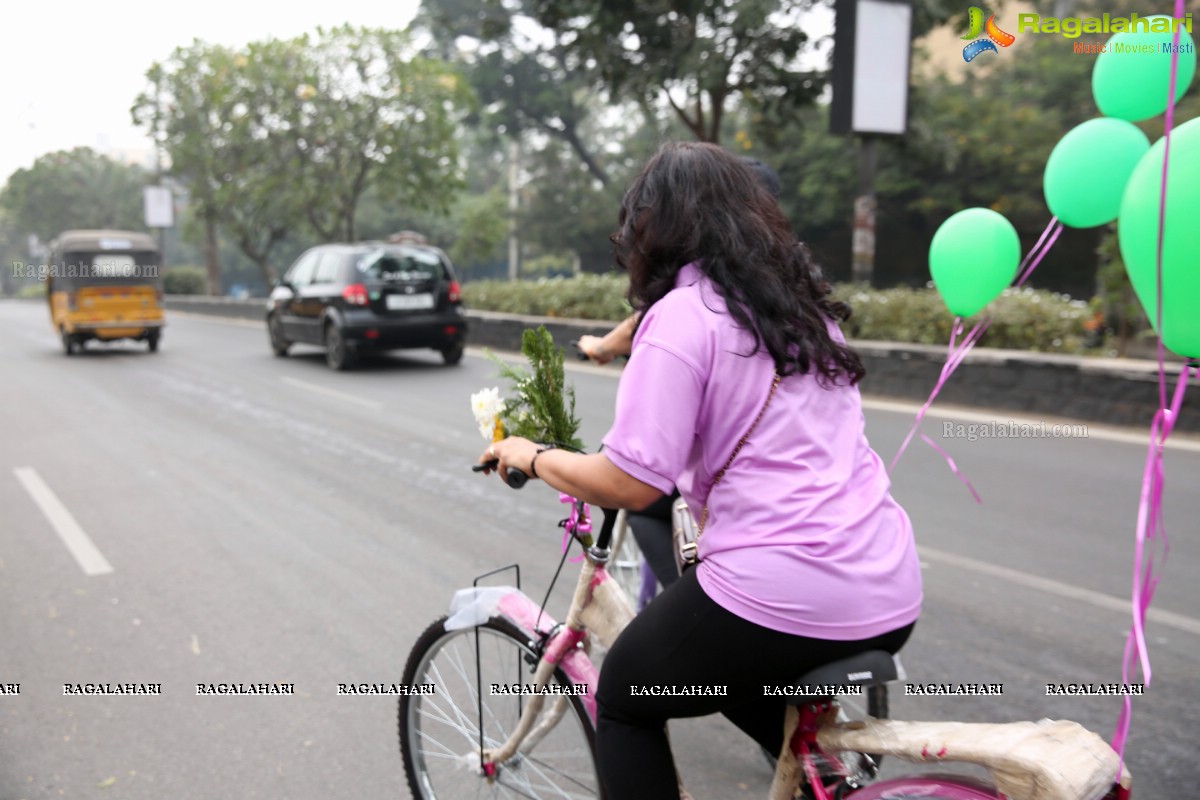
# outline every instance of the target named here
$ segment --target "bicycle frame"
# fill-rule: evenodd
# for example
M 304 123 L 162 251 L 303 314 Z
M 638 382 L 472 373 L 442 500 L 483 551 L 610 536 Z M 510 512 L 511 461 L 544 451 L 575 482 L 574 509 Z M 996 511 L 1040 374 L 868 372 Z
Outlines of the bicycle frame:
M 589 654 L 589 633 L 607 649 L 635 615 L 628 597 L 607 571 L 614 516 L 607 515 L 596 544 L 585 544 L 585 554 L 565 620 L 559 625 L 538 603 L 516 587 L 492 587 L 493 594 L 482 593 L 467 608 L 459 610 L 469 622 L 457 623 L 456 628 L 464 628 L 499 614 L 517 626 L 527 638 L 531 650 L 539 656 L 533 675 L 534 690 L 509 738 L 498 747 L 480 750 L 482 774 L 490 781 L 497 779 L 500 765 L 514 757 L 520 749 L 528 754 L 563 719 L 571 701 L 559 694 L 549 712 L 543 715 L 545 695 L 541 693 L 559 668 L 576 687 L 587 687 L 579 697 L 594 727 L 596 720 L 595 690 L 599 673 Z M 788 707 L 784 741 L 770 793 L 770 800 L 792 800 L 801 785 L 808 784 L 813 800 L 878 800 L 899 796 L 935 796 L 943 800 L 1002 800 L 1007 796 L 988 785 L 962 776 L 897 778 L 861 786 L 834 752 L 891 752 L 904 759 L 912 755 L 902 750 L 876 750 L 866 744 L 823 748 L 818 736 L 860 730 L 859 726 L 837 724 L 839 705 L 835 698 L 814 698 L 812 703 Z M 576 539 L 580 530 L 589 531 L 585 504 L 562 494 L 563 502 L 572 502 L 573 512 L 563 526 Z M 1121 770 L 1106 799 L 1126 800 L 1130 795 L 1127 771 Z M 873 721 L 866 725 L 929 727 L 938 723 L 903 723 Z M 989 766 L 985 759 L 946 757 L 946 759 Z M 922 749 L 919 760 L 942 760 L 946 753 L 926 754 Z M 835 769 L 823 779 L 818 766 L 823 762 Z M 836 777 L 838 784 L 831 793 L 824 780 Z M 978 729 L 996 727 L 982 724 L 966 726 Z M 680 782 L 681 798 L 689 797 Z M 835 736 L 830 740 L 847 745 Z

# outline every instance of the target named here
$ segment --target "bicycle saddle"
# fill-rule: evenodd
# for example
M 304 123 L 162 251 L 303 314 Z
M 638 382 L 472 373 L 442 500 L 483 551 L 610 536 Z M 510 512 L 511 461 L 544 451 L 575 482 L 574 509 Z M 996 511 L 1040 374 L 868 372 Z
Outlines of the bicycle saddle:
M 813 699 L 812 688 L 817 687 L 870 686 L 881 685 L 900 679 L 900 668 L 894 655 L 882 650 L 871 650 L 847 658 L 827 663 L 803 674 L 793 682 L 798 692 L 787 700 L 791 704 L 800 705 Z

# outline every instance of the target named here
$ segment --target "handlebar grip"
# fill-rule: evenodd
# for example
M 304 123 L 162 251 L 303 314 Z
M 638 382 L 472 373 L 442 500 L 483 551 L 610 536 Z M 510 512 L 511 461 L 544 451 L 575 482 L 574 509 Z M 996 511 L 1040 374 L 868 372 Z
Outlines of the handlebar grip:
M 590 356 L 579 346 L 579 340 L 571 340 L 570 344 L 572 344 L 575 348 L 577 359 L 581 361 L 590 361 Z
M 528 475 L 516 468 L 509 468 L 505 479 L 510 488 L 519 489 L 523 487 L 529 479 Z M 486 469 L 495 469 L 498 465 L 498 460 L 494 459 L 481 464 L 476 464 L 472 466 L 472 472 L 481 472 Z

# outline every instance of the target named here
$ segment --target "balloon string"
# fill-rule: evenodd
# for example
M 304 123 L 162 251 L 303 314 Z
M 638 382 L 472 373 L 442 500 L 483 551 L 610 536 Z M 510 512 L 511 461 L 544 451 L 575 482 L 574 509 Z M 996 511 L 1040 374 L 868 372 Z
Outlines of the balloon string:
M 1019 277 L 1014 285 L 1016 287 L 1021 287 L 1028 279 L 1057 240 L 1063 229 L 1063 225 L 1056 217 L 1052 217 L 1035 246 L 1031 249 L 1018 269 Z M 1025 268 L 1026 262 L 1030 262 L 1027 268 Z
M 983 503 L 980 496 L 967 476 L 957 467 L 956 463 L 946 450 L 939 446 L 929 437 L 926 434 L 922 433 L 920 438 L 946 459 L 951 470 L 967 488 L 977 503 Z
M 1125 645 L 1122 663 L 1122 683 L 1129 683 L 1135 654 L 1146 686 L 1152 682 L 1152 672 L 1145 636 L 1145 620 L 1161 577 L 1155 570 L 1153 553 L 1148 551 L 1148 542 L 1161 541 L 1160 570 L 1170 550 L 1162 517 L 1162 502 L 1165 472 L 1163 466 L 1164 445 L 1171 434 L 1178 418 L 1192 367 L 1189 363 L 1184 368 L 1176 385 L 1170 405 L 1156 412 L 1152 424 L 1139 501 L 1136 530 L 1132 593 L 1132 626 Z M 1112 738 L 1112 747 L 1122 757 L 1131 725 L 1132 707 L 1131 697 L 1127 694 Z
M 1145 683 L 1150 684 L 1152 676 L 1144 632 L 1145 619 L 1159 581 L 1153 570 L 1153 558 L 1147 558 L 1143 569 L 1145 539 L 1161 535 L 1164 560 L 1169 550 L 1161 509 L 1165 472 L 1163 466 L 1163 448 L 1175 424 L 1191 369 L 1190 361 L 1183 369 L 1169 409 L 1167 405 L 1167 383 L 1163 337 L 1163 259 L 1171 135 L 1173 125 L 1182 24 L 1175 24 L 1164 127 L 1164 151 L 1156 248 L 1155 328 L 1158 334 L 1157 352 L 1160 407 L 1152 421 L 1146 467 L 1144 471 L 1135 538 L 1135 552 L 1132 593 L 1132 626 L 1126 642 L 1122 663 L 1123 682 L 1127 683 L 1133 652 L 1137 653 Z M 1125 695 L 1111 745 L 1124 764 L 1124 751 L 1132 721 L 1132 703 L 1130 695 Z M 1183 21 L 1185 12 L 1184 0 L 1176 0 L 1173 18 Z
M 991 324 L 991 319 L 985 319 L 975 324 L 963 339 L 962 343 L 956 347 L 957 338 L 962 332 L 962 317 L 956 317 L 952 326 L 946 361 L 928 398 L 920 409 L 899 449 L 888 466 L 888 473 L 892 472 L 911 442 L 927 412 L 945 384 Z M 1050 221 L 1035 245 L 1027 254 L 1017 269 L 1019 276 L 1015 284 L 1018 288 L 1028 279 L 1057 240 L 1062 230 L 1062 225 L 1055 216 Z M 934 447 L 946 457 L 951 469 L 970 489 L 977 502 L 981 502 L 977 493 L 946 452 L 940 448 Z

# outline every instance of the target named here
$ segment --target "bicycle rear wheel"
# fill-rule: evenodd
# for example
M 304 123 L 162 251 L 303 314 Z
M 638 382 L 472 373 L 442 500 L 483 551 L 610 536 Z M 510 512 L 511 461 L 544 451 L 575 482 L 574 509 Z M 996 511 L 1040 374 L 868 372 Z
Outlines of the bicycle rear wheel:
M 398 711 L 400 749 L 411 793 L 418 800 L 452 800 L 465 797 L 528 798 L 603 798 L 594 760 L 594 728 L 578 696 L 566 696 L 565 714 L 534 747 L 522 746 L 513 758 L 498 766 L 492 781 L 483 775 L 480 754 L 480 709 L 482 700 L 483 742 L 485 748 L 497 748 L 506 741 L 530 698 L 491 694 L 491 685 L 527 684 L 536 658 L 523 633 L 505 619 L 493 618 L 478 628 L 445 631 L 443 618 L 429 627 L 413 646 L 402 679 L 407 686 L 433 684 L 432 694 L 401 696 Z M 567 691 L 573 684 L 557 669 L 552 681 Z M 555 706 L 556 696 L 546 697 L 543 720 Z
M 989 784 L 971 777 L 930 775 L 922 777 L 900 778 L 884 781 L 846 795 L 847 800 L 999 800 L 1003 797 Z
M 883 756 L 850 751 L 834 753 L 844 770 L 839 770 L 832 764 L 824 760 L 818 761 L 818 772 L 827 779 L 826 786 L 835 786 L 851 777 L 860 785 L 873 781 L 878 775 Z M 865 686 L 863 696 L 839 696 L 839 711 L 837 719 L 839 723 L 864 720 L 868 718 L 885 719 L 889 716 L 887 685 Z M 763 754 L 773 772 L 776 766 L 776 758 L 763 749 Z M 806 800 L 812 800 L 811 788 L 806 785 L 800 796 Z

